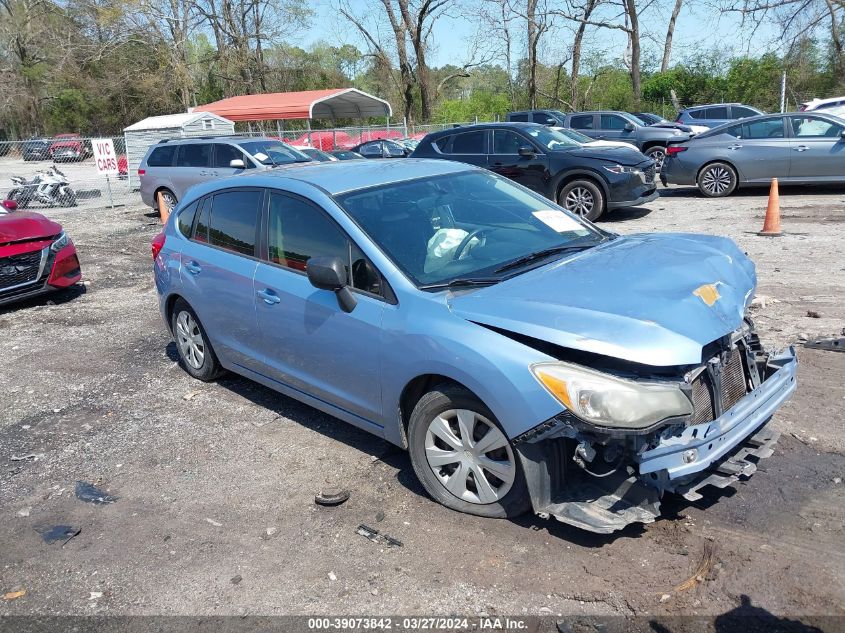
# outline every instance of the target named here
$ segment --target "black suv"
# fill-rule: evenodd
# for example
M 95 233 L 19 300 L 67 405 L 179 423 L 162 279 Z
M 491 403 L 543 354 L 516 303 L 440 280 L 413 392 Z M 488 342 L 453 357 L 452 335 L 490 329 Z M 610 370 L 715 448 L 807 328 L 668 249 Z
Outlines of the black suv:
M 639 205 L 657 198 L 654 161 L 646 158 L 638 151 L 623 147 L 586 147 L 545 125 L 529 123 L 490 123 L 455 128 L 428 134 L 410 156 L 417 158 L 436 158 L 459 161 L 487 168 L 511 179 L 557 202 L 566 209 L 590 220 L 596 220 L 605 210 Z

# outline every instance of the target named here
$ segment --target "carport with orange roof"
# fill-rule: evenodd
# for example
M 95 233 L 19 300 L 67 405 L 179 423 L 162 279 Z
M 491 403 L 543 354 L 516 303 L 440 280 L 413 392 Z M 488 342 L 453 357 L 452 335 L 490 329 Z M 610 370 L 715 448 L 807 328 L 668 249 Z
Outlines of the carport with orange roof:
M 338 146 L 338 142 L 348 139 L 338 139 L 338 134 L 335 130 L 322 132 L 311 130 L 311 120 L 365 119 L 385 116 L 389 130 L 392 108 L 387 101 L 353 88 L 347 88 L 235 96 L 193 108 L 193 112 L 209 112 L 233 121 L 257 122 L 262 121 L 276 121 L 280 136 L 283 129 L 283 122 L 287 120 L 306 120 L 308 129 L 298 141 L 308 140 L 308 144 L 325 149 Z M 317 143 L 312 143 L 316 137 Z

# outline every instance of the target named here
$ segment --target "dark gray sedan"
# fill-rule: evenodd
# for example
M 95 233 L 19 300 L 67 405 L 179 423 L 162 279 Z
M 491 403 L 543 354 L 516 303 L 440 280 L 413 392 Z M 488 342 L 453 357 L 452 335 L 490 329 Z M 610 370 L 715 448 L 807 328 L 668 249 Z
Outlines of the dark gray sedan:
M 662 184 L 696 185 L 706 197 L 723 197 L 729 195 L 739 186 L 767 186 L 773 177 L 786 184 L 845 183 L 845 121 L 837 116 L 814 113 L 793 113 L 753 117 L 719 127 L 679 144 L 669 146 L 660 176 Z

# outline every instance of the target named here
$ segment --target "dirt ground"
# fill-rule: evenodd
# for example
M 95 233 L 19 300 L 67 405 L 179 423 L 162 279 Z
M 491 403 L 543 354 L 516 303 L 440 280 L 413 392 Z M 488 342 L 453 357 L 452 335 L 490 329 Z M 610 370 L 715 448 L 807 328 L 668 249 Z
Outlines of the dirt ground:
M 175 351 L 158 313 L 148 245 L 158 230 L 157 219 L 138 208 L 51 211 L 78 244 L 85 282 L 74 290 L 0 311 L 0 593 L 26 589 L 25 597 L 0 601 L 0 615 L 17 614 L 482 614 L 722 614 L 738 607 L 743 599 L 778 616 L 845 615 L 845 509 L 842 478 L 845 474 L 845 354 L 800 348 L 799 388 L 773 421 L 783 435 L 776 452 L 749 481 L 697 504 L 667 499 L 661 521 L 604 538 L 528 515 L 514 521 L 484 519 L 454 513 L 432 502 L 417 483 L 406 455 L 375 437 L 234 375 L 206 385 L 193 380 L 175 364 Z M 763 340 L 779 347 L 807 337 L 837 334 L 845 325 L 845 190 L 782 190 L 784 238 L 758 238 L 766 204 L 765 191 L 754 191 L 718 201 L 702 199 L 694 190 L 673 188 L 647 207 L 616 212 L 601 224 L 617 232 L 688 231 L 729 235 L 756 261 L 763 304 L 754 311 Z M 85 504 L 73 495 L 76 481 L 94 482 L 119 499 L 110 505 Z M 337 508 L 315 507 L 314 494 L 323 488 L 349 488 L 351 500 Z M 45 544 L 36 528 L 66 524 L 82 530 L 66 543 Z M 363 522 L 402 541 L 401 548 L 372 542 L 355 532 Z M 695 574 L 705 553 L 713 564 L 685 589 L 676 588 Z

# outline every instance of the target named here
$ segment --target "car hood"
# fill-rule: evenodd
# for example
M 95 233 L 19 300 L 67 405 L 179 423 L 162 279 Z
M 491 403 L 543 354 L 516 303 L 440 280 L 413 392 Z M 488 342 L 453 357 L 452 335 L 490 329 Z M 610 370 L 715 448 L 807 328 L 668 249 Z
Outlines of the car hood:
M 52 143 L 51 148 L 56 149 L 62 149 L 81 150 L 82 144 L 78 141 L 62 141 Z
M 597 159 L 629 166 L 637 165 L 647 159 L 634 147 L 616 146 L 612 147 L 602 146 L 585 146 L 560 151 L 564 151 L 573 156 L 581 158 Z
M 567 348 L 585 351 L 653 366 L 672 366 L 702 363 L 702 347 L 739 328 L 756 286 L 755 266 L 729 238 L 687 234 L 643 234 L 616 238 L 610 242 L 527 272 L 495 285 L 472 291 L 451 294 L 447 301 L 453 313 L 472 322 L 542 340 Z
M 61 225 L 37 213 L 22 211 L 14 211 L 4 215 L 0 215 L 0 245 L 12 242 L 52 237 L 59 234 L 62 229 Z

